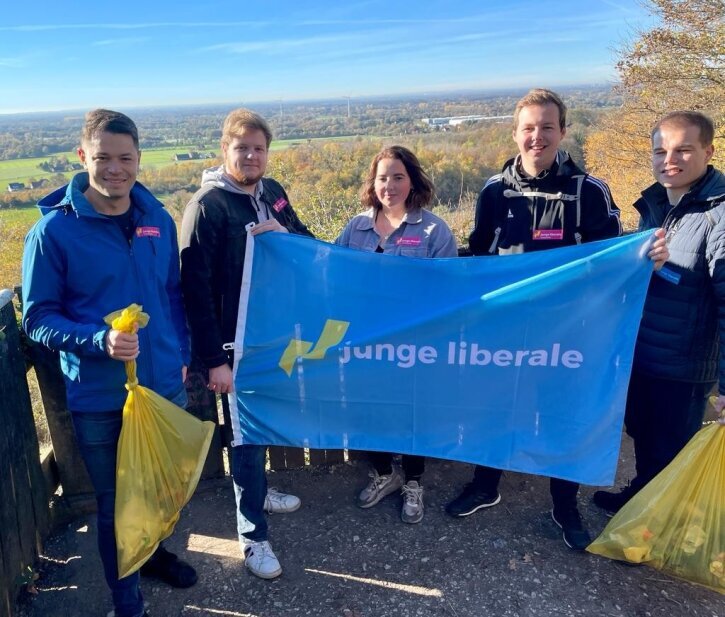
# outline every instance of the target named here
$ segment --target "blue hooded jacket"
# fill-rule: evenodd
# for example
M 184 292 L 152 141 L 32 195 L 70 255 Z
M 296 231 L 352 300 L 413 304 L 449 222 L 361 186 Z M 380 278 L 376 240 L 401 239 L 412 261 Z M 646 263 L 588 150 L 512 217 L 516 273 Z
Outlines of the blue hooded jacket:
M 126 398 L 124 363 L 110 358 L 105 351 L 105 337 L 110 328 L 102 321 L 106 315 L 134 303 L 140 304 L 150 316 L 149 325 L 139 331 L 140 352 L 137 361 L 138 382 L 169 399 L 183 390 L 181 370 L 189 362 L 189 347 L 180 288 L 177 234 L 173 220 L 148 190 L 137 182 L 130 191 L 135 213 L 135 232 L 130 244 L 119 226 L 111 219 L 97 212 L 83 194 L 89 184 L 87 172 L 75 176 L 70 184 L 55 191 L 38 202 L 43 215 L 26 236 L 23 260 L 23 327 L 31 339 L 59 352 L 67 389 L 68 408 L 73 411 L 109 411 L 122 408 Z

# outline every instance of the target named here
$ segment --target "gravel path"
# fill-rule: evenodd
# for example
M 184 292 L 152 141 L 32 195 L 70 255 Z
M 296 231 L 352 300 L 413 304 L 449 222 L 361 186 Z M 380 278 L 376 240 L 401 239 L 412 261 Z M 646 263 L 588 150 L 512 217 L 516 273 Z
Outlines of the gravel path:
M 198 568 L 199 582 L 188 590 L 174 590 L 146 579 L 142 586 L 152 617 L 270 617 L 300 615 L 339 617 L 427 616 L 454 617 L 624 616 L 631 617 L 725 616 L 725 596 L 672 578 L 646 567 L 632 567 L 566 548 L 550 517 L 547 479 L 508 472 L 501 483 L 502 504 L 457 521 L 446 516 L 442 508 L 471 477 L 470 465 L 430 460 L 424 477 L 427 513 L 421 525 L 405 525 L 399 519 L 400 499 L 393 495 L 368 511 L 356 508 L 352 497 L 368 480 L 364 463 L 270 473 L 270 484 L 285 490 L 293 489 L 304 501 L 298 513 L 270 516 L 270 539 L 285 570 L 281 578 L 270 582 L 257 579 L 246 571 L 240 558 L 234 527 L 234 503 L 230 480 L 204 482 L 186 509 L 168 546 Z M 111 607 L 96 550 L 93 517 L 85 517 L 58 531 L 48 542 L 39 569 L 38 594 L 21 598 L 19 617 L 104 616 Z M 581 510 L 592 532 L 599 532 L 608 520 L 590 501 L 594 487 L 582 487 Z M 624 443 L 619 473 L 626 477 L 632 468 L 630 444 Z

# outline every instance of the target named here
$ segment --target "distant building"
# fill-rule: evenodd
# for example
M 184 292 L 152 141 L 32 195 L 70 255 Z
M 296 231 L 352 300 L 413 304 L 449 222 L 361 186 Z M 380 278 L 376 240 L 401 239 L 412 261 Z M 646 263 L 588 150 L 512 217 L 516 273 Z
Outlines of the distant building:
M 472 115 L 466 116 L 445 117 L 435 118 L 423 118 L 422 122 L 427 125 L 436 127 L 453 126 L 457 126 L 462 124 L 482 121 L 499 120 L 512 120 L 514 116 L 510 115 L 494 116 Z
M 10 182 L 12 183 L 9 183 L 7 188 L 8 192 L 16 192 L 24 190 L 26 190 L 26 187 L 24 183 Z
M 211 152 L 204 152 L 192 151 L 187 153 L 177 153 L 174 157 L 175 161 L 185 161 L 205 159 L 212 159 L 216 157 L 215 153 Z
M 30 184 L 29 188 L 32 189 L 37 189 L 45 187 L 48 183 L 48 181 L 45 177 L 41 179 L 36 181 L 31 181 Z

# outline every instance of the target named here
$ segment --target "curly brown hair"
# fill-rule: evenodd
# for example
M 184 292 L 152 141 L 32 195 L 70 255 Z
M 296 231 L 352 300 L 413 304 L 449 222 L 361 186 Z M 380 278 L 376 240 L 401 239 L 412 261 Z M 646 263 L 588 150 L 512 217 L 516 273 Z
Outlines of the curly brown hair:
M 407 210 L 424 207 L 432 201 L 435 191 L 433 183 L 422 168 L 419 161 L 413 152 L 402 146 L 393 146 L 382 149 L 372 160 L 366 177 L 360 192 L 361 203 L 366 207 L 371 207 L 378 211 L 382 206 L 375 193 L 375 181 L 378 163 L 384 159 L 396 159 L 402 162 L 411 181 L 411 189 L 405 204 Z

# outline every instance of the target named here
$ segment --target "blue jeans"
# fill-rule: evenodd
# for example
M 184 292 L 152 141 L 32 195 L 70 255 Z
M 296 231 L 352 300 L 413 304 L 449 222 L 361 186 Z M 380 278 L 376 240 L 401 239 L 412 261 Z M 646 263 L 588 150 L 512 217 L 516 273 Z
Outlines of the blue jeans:
M 237 528 L 240 545 L 243 551 L 246 541 L 262 541 L 267 540 L 268 526 L 263 508 L 267 490 L 267 481 L 265 471 L 266 451 L 267 447 L 258 445 L 240 445 L 232 447 L 232 470 L 236 507 Z
M 138 571 L 131 575 L 122 579 L 118 579 L 117 558 L 114 523 L 116 480 L 116 453 L 122 425 L 122 410 L 97 412 L 71 412 L 72 419 L 81 455 L 88 470 L 95 492 L 97 503 L 97 524 L 98 546 L 106 580 L 111 591 L 116 617 L 142 617 L 144 610 L 144 604 L 139 585 L 140 576 Z M 169 400 L 182 407 L 187 404 L 186 391 L 182 392 Z

